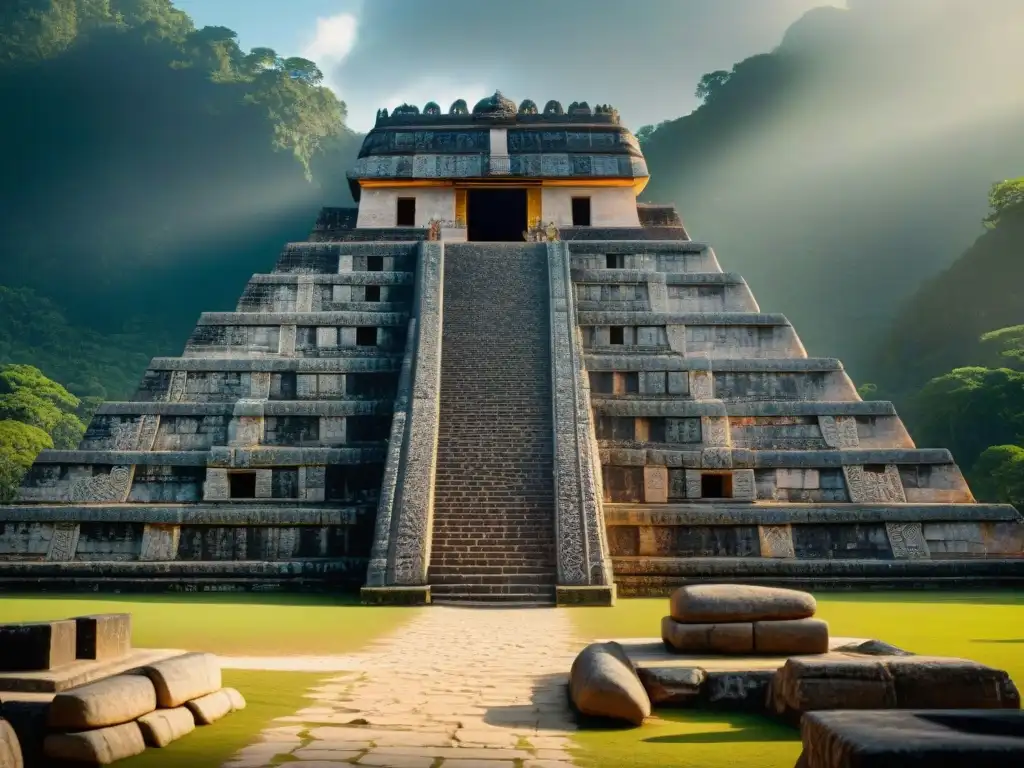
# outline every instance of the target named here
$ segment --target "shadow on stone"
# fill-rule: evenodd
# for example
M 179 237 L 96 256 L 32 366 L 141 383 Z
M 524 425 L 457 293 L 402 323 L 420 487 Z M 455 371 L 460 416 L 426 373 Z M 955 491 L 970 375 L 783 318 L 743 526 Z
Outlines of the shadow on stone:
M 535 729 L 540 733 L 548 731 L 575 730 L 577 726 L 577 716 L 571 704 L 566 673 L 540 675 L 535 679 L 531 690 L 529 703 L 489 707 L 482 720 L 488 725 L 510 728 L 524 728 Z

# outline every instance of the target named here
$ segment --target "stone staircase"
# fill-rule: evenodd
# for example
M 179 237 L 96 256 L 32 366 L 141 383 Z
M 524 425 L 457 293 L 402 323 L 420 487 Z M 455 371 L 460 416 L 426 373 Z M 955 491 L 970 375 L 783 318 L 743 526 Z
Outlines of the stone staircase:
M 429 579 L 434 603 L 553 604 L 555 589 L 553 443 L 547 255 L 545 245 L 507 244 L 448 244 L 445 251 L 444 308 L 439 438 L 435 484 L 433 539 Z

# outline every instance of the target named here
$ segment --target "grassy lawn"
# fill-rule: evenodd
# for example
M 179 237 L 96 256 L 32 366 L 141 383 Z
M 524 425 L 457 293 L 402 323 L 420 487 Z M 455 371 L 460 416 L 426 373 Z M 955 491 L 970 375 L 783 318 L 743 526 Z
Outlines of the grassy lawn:
M 411 617 L 418 608 L 364 607 L 345 597 L 309 595 L 197 594 L 174 596 L 80 596 L 24 595 L 0 596 L 0 623 L 64 618 L 95 613 L 128 612 L 133 615 L 133 642 L 136 647 L 171 648 L 240 656 L 332 655 L 353 652 Z M 163 749 L 150 749 L 140 756 L 118 763 L 126 768 L 216 768 L 240 748 L 256 740 L 258 733 L 277 717 L 288 715 L 311 703 L 302 695 L 321 678 L 332 676 L 317 673 L 224 670 L 224 685 L 239 689 L 247 699 L 247 709 L 232 714 L 212 726 L 199 728 L 193 733 Z
M 1001 591 L 978 593 L 825 593 L 818 595 L 818 615 L 829 622 L 832 635 L 880 639 L 916 653 L 963 657 L 1004 669 L 1021 685 L 1024 681 L 1024 595 Z M 799 732 L 760 717 L 662 710 L 655 721 L 639 729 L 583 731 L 576 736 L 581 765 L 644 768 L 668 765 L 702 768 L 753 766 L 760 768 L 792 768 L 800 752 Z M 622 599 L 614 609 L 591 608 L 571 609 L 578 634 L 586 639 L 658 636 L 660 619 L 667 611 L 668 599 Z

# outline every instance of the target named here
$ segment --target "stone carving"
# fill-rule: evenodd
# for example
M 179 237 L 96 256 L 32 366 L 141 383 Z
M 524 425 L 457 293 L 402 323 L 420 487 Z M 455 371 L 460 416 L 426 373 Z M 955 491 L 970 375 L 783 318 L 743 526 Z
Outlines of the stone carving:
M 668 499 L 668 468 L 663 466 L 648 466 L 644 468 L 644 501 L 647 503 L 667 503 Z
M 139 558 L 140 561 L 170 561 L 176 559 L 177 555 L 180 537 L 180 527 L 172 525 L 147 525 L 144 527 Z
M 260 400 L 265 400 L 270 398 L 271 376 L 270 372 L 254 372 L 250 374 L 250 398 Z
M 702 370 L 693 370 L 689 372 L 689 388 L 692 400 L 710 400 L 714 397 L 713 386 L 713 379 L 710 371 Z
M 204 501 L 220 501 L 230 499 L 230 489 L 227 469 L 221 468 L 208 467 L 206 471 L 206 479 L 204 485 Z
M 864 465 L 845 465 L 843 470 L 851 503 L 906 503 L 906 497 L 898 469 L 895 465 L 886 465 L 883 472 L 866 471 Z
M 187 380 L 187 371 L 177 370 L 172 372 L 167 395 L 167 402 L 181 402 L 184 398 Z
M 284 325 L 280 327 L 279 347 L 278 354 L 282 357 L 294 357 L 296 352 L 297 328 L 295 325 Z
M 135 450 L 144 451 L 152 451 L 154 446 L 159 429 L 160 423 L 160 416 L 156 415 L 144 415 L 141 420 L 135 447 Z
M 756 501 L 756 483 L 754 469 L 738 469 L 733 472 L 732 480 L 733 484 L 733 499 L 740 501 Z
M 930 552 L 923 531 L 922 523 L 918 522 L 903 523 L 899 522 L 887 522 L 885 526 L 893 555 L 897 559 L 930 559 Z
M 53 527 L 53 532 L 46 560 L 52 561 L 72 561 L 76 551 L 80 533 L 80 526 L 76 523 L 56 523 Z
M 134 472 L 134 466 L 114 466 L 108 474 L 101 474 L 76 482 L 70 489 L 68 495 L 69 500 L 73 502 L 92 503 L 124 503 L 129 493 Z
M 701 471 L 686 469 L 685 472 L 685 479 L 686 497 L 690 499 L 698 499 L 702 497 L 702 490 Z
M 758 527 L 761 557 L 772 558 L 795 558 L 795 553 L 791 525 L 763 525 Z
M 860 444 L 857 429 L 856 418 L 847 416 L 837 416 L 821 415 L 818 419 L 823 438 L 828 447 L 842 450 L 858 448 Z
M 560 240 L 558 229 L 554 222 L 550 222 L 545 225 L 539 223 L 530 227 L 523 233 L 524 239 L 528 242 L 556 242 Z
M 730 437 L 729 422 L 727 417 L 706 417 L 701 417 L 702 439 L 703 445 L 708 448 L 713 447 L 729 447 L 730 443 Z

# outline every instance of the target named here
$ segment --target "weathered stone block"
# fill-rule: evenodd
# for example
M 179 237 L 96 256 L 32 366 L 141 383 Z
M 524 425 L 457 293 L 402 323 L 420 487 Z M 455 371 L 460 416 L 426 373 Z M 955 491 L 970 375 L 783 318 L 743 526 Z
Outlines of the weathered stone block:
M 726 584 L 697 584 L 682 587 L 674 592 L 670 600 L 670 616 L 678 622 L 692 623 L 743 622 L 808 618 L 814 614 L 817 602 L 809 593 L 779 588 Z
M 131 637 L 132 629 L 131 614 L 123 613 L 119 614 L 106 614 L 76 617 L 76 654 L 78 659 L 104 660 L 121 658 L 129 654 L 132 648 Z
M 669 484 L 667 467 L 661 466 L 644 466 L 644 501 L 647 503 L 667 503 L 668 499 L 668 490 Z
M 11 724 L 5 720 L 0 719 L 0 768 L 24 768 L 24 762 L 23 756 L 18 738 Z
M 890 709 L 896 707 L 896 694 L 892 677 L 885 665 L 877 660 L 846 660 L 802 658 L 791 658 L 774 675 L 771 687 L 771 707 L 775 713 L 797 716 L 805 712 L 833 709 Z
M 185 705 L 193 715 L 197 725 L 210 725 L 233 711 L 232 697 L 224 688 L 189 701 Z
M 185 702 L 219 690 L 222 684 L 221 669 L 216 656 L 206 653 L 190 653 L 152 664 L 142 668 L 141 672 L 152 681 L 156 691 L 158 704 L 162 708 L 174 708 L 185 704 Z
M 699 699 L 706 676 L 706 672 L 699 668 L 669 667 L 639 667 L 637 673 L 651 701 L 653 706 L 683 707 L 692 705 Z
M 171 709 L 160 709 L 139 717 L 137 722 L 146 744 L 151 747 L 162 747 L 194 731 L 196 726 L 195 719 L 190 709 L 185 706 Z
M 883 661 L 893 679 L 896 693 L 896 705 L 902 709 L 942 709 L 953 708 L 982 709 L 1020 709 L 1020 695 L 1014 683 L 1006 672 L 971 661 L 949 658 L 934 658 L 918 656 L 906 656 Z
M 764 621 L 754 623 L 754 649 L 758 653 L 784 655 L 803 654 L 823 654 L 829 651 L 829 632 L 827 622 L 819 619 L 807 618 L 798 620 Z
M 105 765 L 140 754 L 145 751 L 145 743 L 140 729 L 137 723 L 132 722 L 105 728 L 83 732 L 48 735 L 44 741 L 43 750 L 46 757 L 55 760 L 66 760 L 70 762 L 97 765 Z
M 684 652 L 734 654 L 739 653 L 751 653 L 753 649 L 753 625 L 749 623 L 691 624 L 683 624 L 665 616 L 662 620 L 662 639 L 671 650 Z
M 76 625 L 74 620 L 0 625 L 0 671 L 18 672 L 47 670 L 69 664 L 76 660 Z
M 222 690 L 228 697 L 232 707 L 232 711 L 239 711 L 245 709 L 246 705 L 246 701 L 242 694 L 237 690 L 233 688 L 224 688 Z
M 118 725 L 129 722 L 156 709 L 156 693 L 153 683 L 143 675 L 118 675 L 59 693 L 53 698 L 48 715 L 48 724 L 50 728 L 67 731 L 74 731 Z
M 569 677 L 570 698 L 576 708 L 584 715 L 613 719 L 639 725 L 651 714 L 651 702 L 632 664 L 621 647 L 615 642 L 592 644 L 583 649 L 573 662 Z
M 561 606 L 614 606 L 616 599 L 616 589 L 615 584 L 609 585 L 579 586 L 556 586 L 556 605 Z
M 762 670 L 726 671 L 708 671 L 702 694 L 702 703 L 709 708 L 736 711 L 764 712 L 775 670 Z

